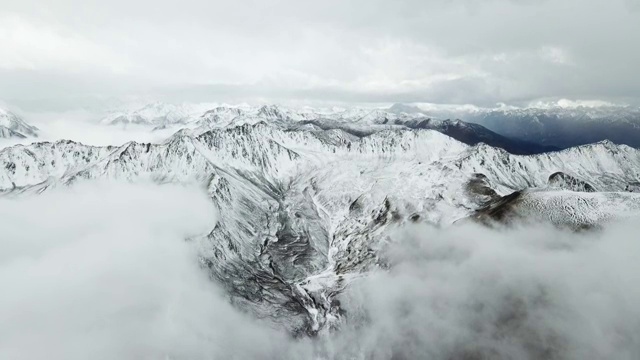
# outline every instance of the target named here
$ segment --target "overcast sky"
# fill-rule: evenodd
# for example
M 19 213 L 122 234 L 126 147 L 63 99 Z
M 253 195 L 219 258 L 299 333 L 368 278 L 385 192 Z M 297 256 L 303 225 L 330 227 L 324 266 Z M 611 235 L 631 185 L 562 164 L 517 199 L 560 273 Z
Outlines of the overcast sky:
M 481 105 L 526 102 L 541 98 L 597 99 L 635 103 L 640 96 L 640 0 L 385 0 L 317 1 L 283 0 L 256 1 L 164 0 L 0 0 L 0 101 L 24 108 L 72 108 L 142 98 L 169 101 L 253 101 L 404 102 L 462 103 Z

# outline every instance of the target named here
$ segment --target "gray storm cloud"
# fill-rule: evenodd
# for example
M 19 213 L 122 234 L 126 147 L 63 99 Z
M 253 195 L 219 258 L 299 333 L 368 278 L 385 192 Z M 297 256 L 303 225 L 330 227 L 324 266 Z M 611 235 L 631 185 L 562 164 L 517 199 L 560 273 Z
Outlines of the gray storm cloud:
M 468 226 L 439 229 L 423 226 L 410 227 L 389 233 L 393 241 L 383 255 L 390 267 L 356 279 L 339 298 L 347 314 L 339 332 L 321 334 L 317 339 L 292 339 L 267 322 L 251 319 L 230 305 L 226 296 L 197 264 L 197 244 L 184 238 L 206 232 L 215 224 L 216 212 L 202 191 L 188 187 L 97 183 L 56 189 L 35 197 L 0 198 L 0 216 L 3 220 L 0 260 L 0 358 L 15 359 L 288 359 L 458 359 L 508 358 L 527 359 L 636 359 L 640 351 L 640 291 L 639 244 L 632 224 L 610 224 L 596 233 L 571 233 L 543 226 L 500 230 Z
M 110 100 L 150 95 L 167 101 L 206 100 L 224 101 L 266 99 L 271 101 L 306 100 L 357 102 L 416 102 L 494 104 L 498 102 L 522 102 L 544 97 L 636 101 L 640 95 L 640 76 L 634 67 L 640 60 L 640 14 L 637 0 L 483 1 L 342 1 L 314 2 L 286 1 L 268 2 L 243 0 L 232 2 L 191 0 L 185 1 L 87 1 L 57 0 L 42 6 L 39 2 L 3 0 L 0 18 L 0 78 L 0 99 L 25 108 L 69 108 L 92 105 Z

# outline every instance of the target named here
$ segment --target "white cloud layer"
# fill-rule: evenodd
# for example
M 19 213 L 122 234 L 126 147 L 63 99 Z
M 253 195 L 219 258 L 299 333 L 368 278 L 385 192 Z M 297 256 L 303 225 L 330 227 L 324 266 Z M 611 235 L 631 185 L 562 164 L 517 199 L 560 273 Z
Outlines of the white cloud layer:
M 634 67 L 640 60 L 640 14 L 637 0 L 493 0 L 478 2 L 463 0 L 344 1 L 304 2 L 290 0 L 267 2 L 249 0 L 233 1 L 103 1 L 53 0 L 45 6 L 34 0 L 2 0 L 3 13 L 0 17 L 0 48 L 5 55 L 0 60 L 0 98 L 23 108 L 79 107 L 110 99 L 153 94 L 158 99 L 168 101 L 238 101 L 260 99 L 283 101 L 304 99 L 353 102 L 417 102 L 486 104 L 524 102 L 546 97 L 578 99 L 627 100 L 637 103 L 640 96 L 640 76 Z
M 341 297 L 347 321 L 339 333 L 325 334 L 314 340 L 295 340 L 257 320 L 250 319 L 229 305 L 223 293 L 198 265 L 195 247 L 183 238 L 208 231 L 215 223 L 216 213 L 203 192 L 178 186 L 137 185 L 96 183 L 56 189 L 38 196 L 18 199 L 0 198 L 2 229 L 0 261 L 0 358 L 23 359 L 307 359 L 475 358 L 562 359 L 637 359 L 640 352 L 640 289 L 639 243 L 632 224 L 611 224 L 600 232 L 575 234 L 544 227 L 502 230 L 465 226 L 441 230 L 417 226 L 391 235 L 399 242 L 389 248 L 387 256 L 391 271 L 379 271 L 352 284 Z
M 636 359 L 640 354 L 640 342 L 636 335 L 640 329 L 640 291 L 635 285 L 640 279 L 640 266 L 637 261 L 640 245 L 635 236 L 634 224 L 612 224 L 601 233 L 568 233 L 544 226 L 503 231 L 467 226 L 441 230 L 423 227 L 410 228 L 395 235 L 403 240 L 389 255 L 392 268 L 390 272 L 379 272 L 350 291 L 343 303 L 352 317 L 365 319 L 366 326 L 359 326 L 352 330 L 353 343 L 362 345 L 366 352 L 382 358 L 479 359 Z
M 28 123 L 39 128 L 38 138 L 30 138 L 18 139 L 14 138 L 0 139 L 0 149 L 18 144 L 30 144 L 36 141 L 41 142 L 45 141 L 54 142 L 60 140 L 70 140 L 93 146 L 119 146 L 131 141 L 146 143 L 158 143 L 165 140 L 175 133 L 176 129 L 171 128 L 155 130 L 139 125 L 115 126 L 100 125 L 99 120 L 104 114 L 100 112 L 96 113 L 81 110 L 56 113 L 48 112 L 21 114 Z
M 240 358 L 254 357 L 270 346 L 263 341 L 278 338 L 232 309 L 221 293 L 198 266 L 197 255 L 190 244 L 184 241 L 186 237 L 209 231 L 215 223 L 216 215 L 205 194 L 196 190 L 174 186 L 137 186 L 122 184 L 94 184 L 58 190 L 27 199 L 0 199 L 0 217 L 2 221 L 2 233 L 0 261 L 0 282 L 3 294 L 0 298 L 0 359 L 201 359 L 234 355 Z
M 78 34 L 60 34 L 55 28 L 42 24 L 33 23 L 17 15 L 5 15 L 0 17 L 0 43 L 4 50 L 3 55 L 0 59 L 0 68 L 8 70 L 58 70 L 74 72 L 80 70 L 106 70 L 114 72 L 122 71 L 126 66 L 122 58 L 119 58 L 100 45 L 84 39 Z

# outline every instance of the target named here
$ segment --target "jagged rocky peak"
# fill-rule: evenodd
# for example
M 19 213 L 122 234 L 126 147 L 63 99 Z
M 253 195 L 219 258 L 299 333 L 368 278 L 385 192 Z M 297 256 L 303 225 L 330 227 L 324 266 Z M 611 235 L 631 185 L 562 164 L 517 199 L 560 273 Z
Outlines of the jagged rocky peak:
M 266 119 L 275 120 L 285 120 L 289 119 L 288 115 L 283 112 L 277 105 L 265 105 L 260 107 L 257 113 L 258 116 Z
M 556 172 L 549 176 L 548 183 L 550 187 L 555 188 L 573 191 L 584 192 L 595 192 L 596 190 L 593 186 L 586 182 L 563 172 Z
M 517 221 L 522 219 L 517 210 L 522 201 L 524 191 L 515 191 L 504 196 L 495 196 L 490 199 L 480 207 L 476 209 L 471 218 L 475 221 L 487 225 L 492 226 L 497 224 L 504 225 L 510 225 Z
M 0 138 L 14 138 L 37 137 L 39 130 L 38 128 L 25 122 L 20 116 L 7 110 L 0 108 Z
M 219 106 L 212 109 L 206 111 L 201 117 L 226 116 L 238 116 L 245 115 L 246 111 L 242 109 L 237 107 L 223 106 Z
M 470 178 L 466 184 L 466 188 L 465 188 L 467 195 L 472 202 L 479 206 L 484 206 L 497 199 L 500 197 L 497 193 L 492 187 L 489 180 L 486 175 L 479 173 L 473 173 Z
M 248 110 L 243 108 L 228 106 L 218 106 L 208 110 L 201 115 L 199 119 L 197 119 L 195 123 L 196 128 L 199 128 L 201 132 L 214 128 L 218 128 L 233 125 L 235 124 L 236 119 L 240 119 L 239 123 L 244 123 L 243 118 L 251 117 Z

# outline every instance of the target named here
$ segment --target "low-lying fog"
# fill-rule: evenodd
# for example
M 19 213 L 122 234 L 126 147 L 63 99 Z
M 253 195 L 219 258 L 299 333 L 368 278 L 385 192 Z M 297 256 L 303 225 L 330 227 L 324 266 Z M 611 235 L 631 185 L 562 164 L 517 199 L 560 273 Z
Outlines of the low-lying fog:
M 440 230 L 424 226 L 411 227 L 391 234 L 399 243 L 390 247 L 387 256 L 393 268 L 387 272 L 380 270 L 350 285 L 340 299 L 347 313 L 341 331 L 311 339 L 294 340 L 264 321 L 252 319 L 230 306 L 224 293 L 198 264 L 196 245 L 184 238 L 208 232 L 216 223 L 216 211 L 204 192 L 190 187 L 95 183 L 55 189 L 38 196 L 22 198 L 0 198 L 1 233 L 0 238 L 0 359 L 301 359 L 310 358 L 321 359 L 639 359 L 640 350 L 640 244 L 633 224 L 613 224 L 595 233 L 571 233 L 544 226 L 512 230 L 490 230 L 471 225 Z
M 104 125 L 99 123 L 100 114 L 83 111 L 72 111 L 60 113 L 38 113 L 26 114 L 23 119 L 30 124 L 39 128 L 38 138 L 30 137 L 23 139 L 0 139 L 0 149 L 19 144 L 30 144 L 34 142 L 65 140 L 71 140 L 88 145 L 101 146 L 113 145 L 118 146 L 130 141 L 158 143 L 166 139 L 176 132 L 180 128 L 171 128 L 155 130 L 151 127 L 139 125 Z

